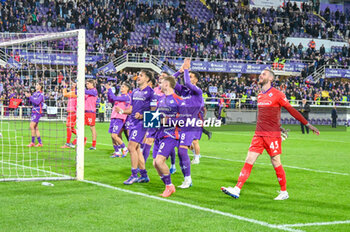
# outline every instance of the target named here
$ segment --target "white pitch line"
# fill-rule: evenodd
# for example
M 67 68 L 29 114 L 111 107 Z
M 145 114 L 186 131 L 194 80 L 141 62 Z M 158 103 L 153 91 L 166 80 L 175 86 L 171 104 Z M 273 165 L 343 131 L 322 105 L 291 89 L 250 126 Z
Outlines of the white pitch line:
M 186 203 L 167 199 L 138 192 L 131 191 L 129 190 L 123 189 L 109 185 L 93 181 L 84 180 L 80 182 L 83 182 L 93 184 L 99 186 L 116 190 L 131 194 L 137 195 L 166 202 L 178 205 L 180 205 L 195 209 L 220 215 L 229 217 L 234 218 L 238 220 L 252 223 L 267 227 L 286 231 L 299 232 L 303 232 L 302 230 L 298 230 L 289 228 L 290 227 L 317 226 L 327 225 L 340 224 L 349 224 L 350 220 L 346 221 L 321 222 L 315 223 L 286 224 L 284 225 L 269 224 L 269 223 L 249 218 L 244 217 L 237 215 L 216 210 L 207 208 Z M 21 165 L 0 161 L 0 162 L 5 163 L 12 165 L 19 166 L 30 169 L 36 169 L 32 167 Z M 69 177 L 58 173 L 38 169 L 40 171 L 46 172 L 60 176 L 65 177 Z
M 345 224 L 350 224 L 350 220 L 345 220 L 347 221 L 339 221 L 323 222 L 307 223 L 291 224 L 287 224 L 281 226 L 285 227 L 297 227 L 314 226 L 323 226 L 328 225 Z
M 350 174 L 348 173 L 344 173 L 334 172 L 330 171 L 313 169 L 300 167 L 295 166 L 285 165 L 283 163 L 283 167 L 285 167 L 302 170 L 314 172 L 320 173 L 324 173 L 331 174 L 349 176 Z M 245 163 L 245 161 L 241 160 L 225 159 L 227 158 L 215 157 L 211 156 L 201 155 L 201 157 L 206 158 L 219 160 L 223 160 L 233 162 Z M 271 164 L 269 164 L 257 162 L 254 164 L 260 165 L 271 166 Z M 112 148 L 112 144 L 108 144 L 98 143 L 98 145 L 111 146 Z
M 350 174 L 348 173 L 342 173 L 329 171 L 319 170 L 312 169 L 299 167 L 287 165 L 283 165 L 283 167 L 285 167 L 297 169 L 309 171 L 321 173 L 325 173 L 332 174 L 340 175 L 349 176 Z
M 27 166 L 13 163 L 2 161 L 0 159 L 0 163 L 2 163 L 15 166 L 24 168 L 29 169 L 30 169 L 46 173 L 53 175 L 58 175 L 62 177 L 71 178 L 71 176 L 67 176 L 67 175 L 60 174 L 53 172 L 37 168 Z
M 298 230 L 290 228 L 285 227 L 280 225 L 270 224 L 269 223 L 253 219 L 220 211 L 191 204 L 173 200 L 168 199 L 142 193 L 124 189 L 109 185 L 98 182 L 86 180 L 81 181 L 87 183 L 88 183 L 107 188 L 127 193 L 135 195 L 141 196 L 152 199 L 169 203 L 182 206 L 188 207 L 194 209 L 203 211 L 219 215 L 225 216 L 236 219 L 240 221 L 251 222 L 249 223 L 257 224 L 262 226 L 281 230 L 286 231 L 300 232 L 303 230 Z
M 333 140 L 316 139 L 300 138 L 298 138 L 288 137 L 288 140 L 305 140 L 313 142 L 327 142 L 344 143 L 350 143 L 350 142 L 345 141 Z M 244 134 L 243 133 L 241 134 L 231 132 L 227 131 L 228 132 L 222 131 L 214 131 L 214 133 L 222 134 L 226 134 L 242 136 L 248 136 L 253 137 L 254 135 L 254 133 Z
M 324 173 L 340 175 L 349 176 L 350 174 L 348 173 L 343 173 L 328 171 L 313 169 L 306 168 L 293 166 L 283 164 L 283 167 L 286 167 L 296 169 L 309 171 L 313 172 Z M 201 157 L 213 159 L 229 161 L 234 162 L 238 162 L 245 163 L 245 161 L 241 160 L 234 160 L 217 157 L 207 156 L 201 155 Z M 257 162 L 254 164 L 269 166 L 271 166 L 271 164 L 262 163 L 258 162 Z

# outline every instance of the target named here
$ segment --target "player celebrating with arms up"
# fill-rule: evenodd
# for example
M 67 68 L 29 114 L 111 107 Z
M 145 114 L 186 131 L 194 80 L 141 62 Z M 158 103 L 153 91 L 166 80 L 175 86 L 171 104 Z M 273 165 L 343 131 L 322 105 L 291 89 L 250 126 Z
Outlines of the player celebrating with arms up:
M 291 106 L 286 97 L 282 92 L 272 87 L 272 82 L 275 77 L 273 71 L 266 69 L 260 74 L 258 84 L 261 85 L 261 91 L 258 96 L 258 114 L 255 134 L 250 145 L 245 163 L 239 175 L 238 182 L 235 187 L 222 187 L 221 190 L 226 194 L 239 199 L 241 188 L 248 178 L 251 172 L 253 165 L 259 156 L 260 156 L 265 149 L 270 156 L 272 164 L 276 172 L 277 178 L 281 188 L 280 194 L 274 200 L 284 200 L 289 198 L 288 192 L 286 190 L 286 175 L 281 163 L 280 156 L 282 152 L 281 145 L 282 140 L 281 137 L 280 121 L 281 115 L 281 107 L 283 107 L 296 119 L 306 126 L 319 136 L 319 130 L 310 124 L 308 122 L 298 111 Z
M 66 144 L 60 148 L 74 148 L 74 145 L 70 143 L 71 139 L 72 133 L 76 135 L 75 124 L 76 126 L 76 120 L 77 100 L 76 88 L 76 83 L 72 83 L 71 86 L 70 92 L 67 91 L 67 87 L 66 82 L 62 81 L 63 92 L 63 96 L 67 98 L 68 98 L 67 109 L 66 109 L 68 114 L 67 117 L 66 123 L 67 131 L 67 137 Z
M 184 116 L 183 112 L 184 110 L 184 100 L 174 93 L 176 82 L 174 78 L 170 76 L 166 76 L 160 84 L 162 92 L 166 95 L 160 99 L 157 108 L 157 112 L 163 116 L 163 123 L 162 127 L 157 130 L 156 136 L 154 153 L 157 155 L 154 161 L 154 165 L 159 175 L 166 186 L 166 188 L 161 195 L 163 197 L 168 197 L 175 192 L 175 187 L 171 181 L 171 176 L 169 168 L 165 162 L 168 157 L 173 153 L 174 149 L 178 146 L 179 134 L 179 128 L 176 126 L 164 126 L 169 120 L 173 121 L 182 119 Z
M 131 88 L 130 84 L 124 82 L 121 86 L 121 91 L 120 89 L 121 95 L 116 97 L 109 84 L 104 85 L 108 91 L 107 93 L 109 102 L 114 103 L 114 105 L 111 117 L 110 127 L 108 132 L 111 133 L 112 140 L 115 151 L 111 157 L 113 158 L 120 157 L 125 158 L 128 151 L 123 141 L 119 135 L 125 127 L 124 126 L 126 122 L 128 115 L 126 114 L 121 114 L 116 110 L 117 108 L 123 110 L 123 111 L 130 107 L 130 103 L 131 99 L 130 94 L 128 93 Z
M 41 147 L 43 146 L 39 131 L 38 126 L 39 121 L 42 115 L 42 110 L 44 102 L 44 95 L 42 92 L 43 88 L 43 84 L 37 83 L 35 87 L 36 91 L 32 96 L 29 92 L 24 93 L 26 94 L 25 95 L 33 105 L 32 110 L 31 121 L 30 126 L 32 139 L 30 145 L 29 143 L 28 147 Z M 38 143 L 39 144 L 35 145 L 35 136 L 37 137 Z

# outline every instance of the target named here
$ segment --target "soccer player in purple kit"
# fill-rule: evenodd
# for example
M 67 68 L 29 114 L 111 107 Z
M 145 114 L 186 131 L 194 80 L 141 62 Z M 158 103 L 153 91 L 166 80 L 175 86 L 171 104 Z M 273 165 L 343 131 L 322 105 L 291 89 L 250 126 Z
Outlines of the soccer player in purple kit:
M 149 128 L 147 131 L 144 142 L 143 149 L 143 153 L 145 161 L 146 162 L 149 156 L 152 145 L 154 143 L 155 137 L 157 130 L 156 128 Z M 164 94 L 161 89 L 161 85 L 162 81 L 165 77 L 169 76 L 169 74 L 165 72 L 162 72 L 158 80 L 158 86 L 154 88 L 154 97 L 159 103 L 159 101 L 163 96 L 164 98 Z M 173 151 L 170 156 L 171 156 L 171 164 L 170 173 L 173 174 L 176 172 L 175 162 L 175 158 L 176 154 L 174 149 Z M 154 160 L 156 155 L 154 152 L 153 155 Z M 155 145 L 153 149 L 158 149 Z
M 191 72 L 189 71 L 191 63 L 190 59 L 186 58 L 179 72 L 174 74 L 175 77 L 179 76 L 182 71 L 184 72 L 184 79 L 185 87 L 177 83 L 175 89 L 184 100 L 186 104 L 186 114 L 191 115 L 192 119 L 198 120 L 198 117 L 200 110 L 204 105 L 202 94 L 202 90 L 195 85 L 199 79 L 199 74 L 195 72 Z M 202 129 L 195 126 L 188 126 L 181 128 L 180 136 L 180 140 L 178 150 L 178 155 L 180 160 L 180 164 L 184 177 L 184 181 L 181 185 L 177 187 L 181 188 L 188 188 L 192 186 L 191 171 L 191 162 L 188 153 L 188 149 L 191 145 L 193 141 L 198 130 Z
M 131 97 L 128 93 L 131 88 L 130 84 L 124 82 L 121 86 L 120 90 L 121 94 L 120 96 L 115 96 L 109 84 L 105 84 L 106 89 L 108 90 L 107 94 L 109 102 L 113 102 L 114 103 L 109 130 L 108 132 L 111 134 L 113 145 L 115 151 L 111 157 L 113 158 L 117 157 L 121 157 L 125 158 L 128 151 L 124 143 L 119 135 L 125 127 L 124 126 L 128 116 L 127 114 L 120 114 L 120 112 L 115 110 L 117 107 L 123 111 L 129 108 L 130 106 Z
M 32 104 L 32 110 L 30 127 L 31 131 L 31 137 L 32 135 L 31 143 L 27 146 L 30 147 L 41 147 L 43 146 L 39 131 L 38 126 L 39 121 L 42 115 L 42 110 L 44 102 L 44 95 L 42 92 L 43 88 L 43 84 L 39 83 L 37 83 L 35 87 L 36 91 L 32 96 L 30 92 L 26 92 L 25 95 L 29 100 Z M 37 137 L 38 143 L 39 144 L 35 145 L 35 136 Z
M 146 162 L 147 159 L 149 155 L 152 144 L 154 143 L 155 137 L 157 130 L 156 128 L 149 128 L 147 131 L 145 140 L 143 148 L 143 154 Z M 161 84 L 163 79 L 166 77 L 170 76 L 168 73 L 163 71 L 159 77 L 158 84 L 158 86 L 154 88 L 154 92 L 155 92 L 154 96 L 157 101 L 157 103 L 165 96 L 161 89 Z M 170 153 L 171 161 L 170 173 L 173 174 L 176 172 L 175 160 L 176 154 L 175 149 Z M 155 159 L 157 154 L 155 153 L 158 149 L 158 144 L 154 144 L 153 149 L 153 159 Z
M 140 149 L 147 129 L 143 128 L 143 112 L 151 110 L 151 107 L 155 107 L 156 103 L 154 101 L 154 93 L 153 89 L 147 84 L 152 81 L 153 77 L 153 73 L 149 71 L 145 70 L 141 70 L 137 78 L 138 88 L 133 91 L 131 95 L 131 104 L 130 108 L 124 111 L 118 107 L 115 109 L 121 113 L 130 114 L 129 136 L 128 151 L 129 149 L 131 160 L 131 175 L 123 184 L 130 185 L 136 182 L 139 183 L 145 183 L 149 182 L 149 178 L 145 166 L 145 162 L 144 157 Z M 138 178 L 138 168 L 142 177 Z
M 194 156 L 193 161 L 192 159 L 191 164 L 199 164 L 200 162 L 200 148 L 199 141 L 201 138 L 203 131 L 203 127 L 202 127 L 197 130 L 195 130 L 194 135 L 194 139 L 191 146 Z M 198 114 L 198 119 L 202 121 L 204 120 L 206 112 L 206 110 L 203 103 L 203 105 L 201 108 L 199 113 Z
M 154 143 L 155 137 L 157 130 L 156 128 L 148 128 L 147 130 L 143 144 L 142 151 L 145 160 L 145 164 L 149 156 L 152 145 Z M 166 73 L 162 73 L 160 74 L 158 82 L 159 86 L 155 87 L 154 90 L 154 100 L 156 100 L 158 102 L 164 95 L 164 94 L 161 90 L 160 85 L 164 77 L 168 75 Z
M 185 107 L 184 106 L 185 103 L 182 98 L 174 93 L 174 89 L 176 82 L 174 78 L 166 75 L 160 85 L 162 92 L 166 95 L 158 101 L 157 112 L 162 115 L 161 122 L 162 120 L 161 127 L 157 130 L 155 144 L 156 150 L 154 150 L 154 154 L 156 154 L 153 164 L 166 187 L 164 191 L 161 195 L 163 197 L 168 197 L 172 195 L 175 191 L 175 187 L 171 181 L 171 176 L 169 168 L 166 163 L 166 160 L 178 145 L 179 133 L 179 128 L 173 123 L 179 120 L 183 120 L 184 115 L 183 112 Z

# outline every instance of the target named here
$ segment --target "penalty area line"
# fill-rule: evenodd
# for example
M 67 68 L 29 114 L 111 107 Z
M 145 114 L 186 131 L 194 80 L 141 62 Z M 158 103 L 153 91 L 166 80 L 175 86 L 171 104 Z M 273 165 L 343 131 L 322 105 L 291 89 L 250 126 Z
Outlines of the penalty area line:
M 285 231 L 298 232 L 302 232 L 302 230 L 299 230 L 291 228 L 286 227 L 282 225 L 280 225 L 270 224 L 266 222 L 240 216 L 225 212 L 220 211 L 195 205 L 178 201 L 168 199 L 151 195 L 145 194 L 146 193 L 137 192 L 120 188 L 102 183 L 88 180 L 84 180 L 80 181 L 83 182 L 115 190 L 130 194 L 136 195 L 156 200 L 165 202 L 190 208 L 202 211 L 211 213 L 236 219 L 236 220 L 243 221 L 251 223 L 270 228 L 277 229 Z

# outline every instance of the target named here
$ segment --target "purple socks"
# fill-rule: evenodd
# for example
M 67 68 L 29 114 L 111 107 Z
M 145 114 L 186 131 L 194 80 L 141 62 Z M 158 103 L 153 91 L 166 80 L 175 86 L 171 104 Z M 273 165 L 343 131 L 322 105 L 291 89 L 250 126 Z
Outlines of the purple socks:
M 132 175 L 133 177 L 137 177 L 138 170 L 136 169 L 131 169 Z
M 144 144 L 143 149 L 143 154 L 145 162 L 145 164 L 148 158 L 150 153 L 151 145 L 147 144 Z
M 178 150 L 178 154 L 180 162 L 180 166 L 183 173 L 184 177 L 189 176 L 191 176 L 191 164 L 187 149 L 183 148 L 180 147 Z
M 163 175 L 161 178 L 165 185 L 171 185 L 171 174 L 167 174 L 169 175 Z
M 115 152 L 118 152 L 119 150 L 119 145 L 113 145 Z
M 176 156 L 175 149 L 173 149 L 170 155 L 171 159 L 171 165 L 175 165 L 175 158 Z

